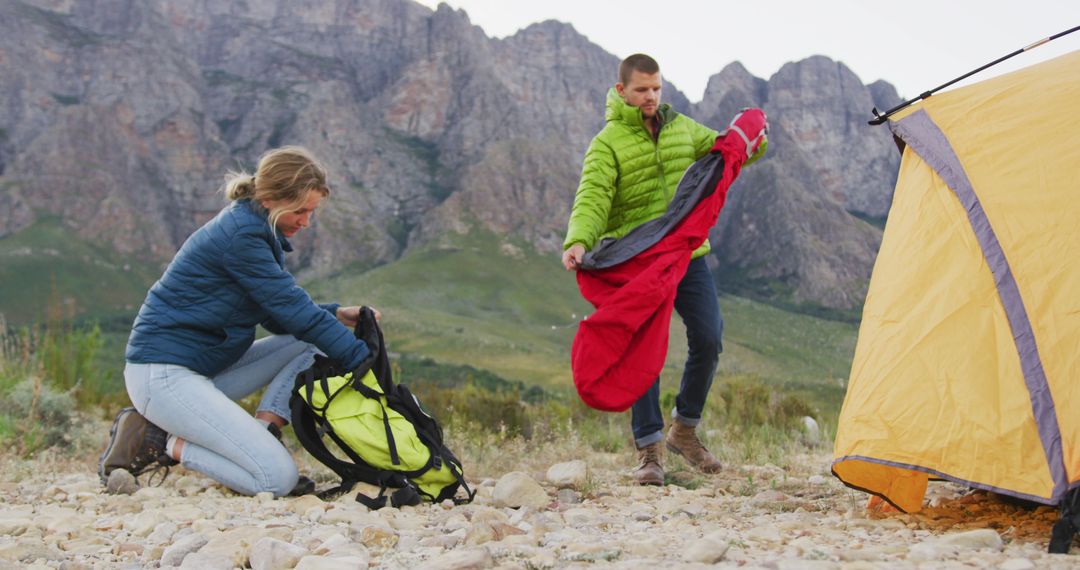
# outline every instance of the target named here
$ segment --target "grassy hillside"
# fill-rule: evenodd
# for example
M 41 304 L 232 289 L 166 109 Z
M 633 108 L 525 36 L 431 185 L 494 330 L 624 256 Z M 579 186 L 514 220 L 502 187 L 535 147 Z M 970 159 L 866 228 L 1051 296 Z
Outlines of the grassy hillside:
M 524 243 L 507 243 L 490 234 L 447 237 L 443 244 L 413 251 L 395 263 L 361 273 L 346 272 L 329 279 L 310 280 L 304 284 L 317 300 L 373 305 L 381 310 L 391 351 L 431 359 L 444 365 L 465 365 L 515 384 L 542 387 L 547 393 L 573 395 L 569 353 L 578 321 L 593 309 L 580 297 L 573 274 L 563 271 L 556 257 L 539 255 Z M 0 241 L 0 310 L 13 325 L 44 321 L 50 302 L 69 318 L 100 323 L 103 345 L 97 361 L 119 393 L 122 389 L 122 352 L 132 317 L 159 269 L 125 264 L 115 253 L 105 252 L 72 236 L 58 223 L 50 220 Z M 720 301 L 725 320 L 724 352 L 721 357 L 718 384 L 729 378 L 753 376 L 805 397 L 827 418 L 838 411 L 853 352 L 857 325 L 797 314 L 743 298 L 724 295 Z M 665 389 L 676 389 L 686 354 L 684 330 L 677 316 L 672 322 L 671 347 L 661 380 Z M 415 366 L 401 367 L 405 382 Z
M 56 219 L 40 221 L 29 228 L 0 240 L 0 311 L 10 324 L 23 324 L 45 320 L 47 307 L 61 311 L 65 317 L 103 317 L 120 313 L 134 314 L 151 283 L 156 279 L 159 268 L 130 261 L 114 251 L 88 243 L 65 227 Z
M 573 391 L 568 356 L 578 321 L 592 309 L 579 295 L 573 275 L 563 271 L 555 256 L 540 256 L 522 244 L 505 243 L 490 235 L 457 236 L 444 245 L 411 252 L 397 262 L 359 275 L 344 275 L 306 285 L 317 299 L 377 306 L 383 313 L 387 337 L 393 351 L 421 354 L 448 363 L 469 365 L 496 373 L 504 378 L 541 386 L 552 391 Z M 839 409 L 854 347 L 857 325 L 793 313 L 742 298 L 722 296 L 721 305 L 725 320 L 724 352 L 720 361 L 720 376 L 751 375 L 805 396 L 825 415 L 833 415 Z M 676 388 L 686 353 L 684 330 L 677 317 L 673 319 L 671 348 L 661 379 L 665 387 Z

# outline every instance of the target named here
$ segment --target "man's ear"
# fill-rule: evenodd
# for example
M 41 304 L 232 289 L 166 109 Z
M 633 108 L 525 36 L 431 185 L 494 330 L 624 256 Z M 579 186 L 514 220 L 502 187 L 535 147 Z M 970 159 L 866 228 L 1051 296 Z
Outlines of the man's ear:
M 624 91 L 625 87 L 623 83 L 622 82 L 618 82 L 615 84 L 615 88 L 617 92 L 620 96 L 625 97 Z

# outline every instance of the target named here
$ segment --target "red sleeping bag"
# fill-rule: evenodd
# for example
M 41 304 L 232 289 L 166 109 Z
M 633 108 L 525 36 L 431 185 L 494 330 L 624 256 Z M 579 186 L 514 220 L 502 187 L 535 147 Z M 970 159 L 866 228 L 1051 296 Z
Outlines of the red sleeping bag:
M 597 310 L 581 322 L 573 344 L 571 361 L 575 386 L 582 400 L 592 408 L 608 411 L 624 411 L 641 397 L 658 378 L 666 357 L 671 314 L 678 285 L 685 273 L 693 251 L 703 243 L 717 220 L 729 189 L 752 150 L 744 132 L 750 129 L 737 129 L 740 119 L 755 119 L 760 115 L 761 128 L 752 132 L 764 131 L 764 114 L 755 109 L 753 118 L 745 111 L 716 142 L 711 153 L 693 164 L 687 171 L 666 214 L 666 226 L 662 228 L 640 226 L 620 240 L 607 243 L 587 254 L 577 274 L 578 285 L 582 294 Z M 606 255 L 626 243 L 633 256 L 622 261 L 618 255 Z M 592 263 L 590 256 L 616 260 L 617 264 Z M 640 229 L 645 229 L 645 244 L 634 234 Z

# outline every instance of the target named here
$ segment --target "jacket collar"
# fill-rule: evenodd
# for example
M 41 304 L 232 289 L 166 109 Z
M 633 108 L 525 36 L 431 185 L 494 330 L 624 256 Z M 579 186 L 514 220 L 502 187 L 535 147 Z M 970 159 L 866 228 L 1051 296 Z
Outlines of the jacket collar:
M 290 242 L 284 234 L 279 234 L 269 226 L 268 211 L 260 204 L 251 199 L 246 198 L 235 201 L 236 207 L 241 207 L 246 209 L 259 218 L 265 221 L 268 232 L 276 239 L 281 248 L 285 252 L 293 252 L 293 247 Z
M 628 105 L 613 87 L 607 92 L 605 118 L 606 122 L 621 121 L 632 127 L 636 127 L 646 130 L 643 117 L 639 108 Z M 671 109 L 670 104 L 662 103 L 658 109 L 657 114 L 661 128 L 674 119 L 677 113 Z

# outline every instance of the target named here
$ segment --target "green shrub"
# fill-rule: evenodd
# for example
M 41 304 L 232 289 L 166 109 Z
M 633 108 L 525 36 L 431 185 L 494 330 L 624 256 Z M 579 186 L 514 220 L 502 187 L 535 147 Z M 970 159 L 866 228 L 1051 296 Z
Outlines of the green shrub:
M 32 455 L 42 450 L 55 446 L 68 446 L 72 441 L 71 435 L 74 425 L 75 409 L 76 403 L 70 392 L 59 392 L 35 377 L 23 379 L 0 397 L 0 415 L 5 418 L 2 423 L 7 425 L 7 429 L 0 428 L 0 435 L 9 430 L 9 439 L 13 441 L 22 455 Z
M 794 394 L 779 391 L 753 376 L 735 376 L 726 379 L 720 386 L 719 395 L 723 404 L 723 412 L 728 426 L 745 431 L 759 430 L 766 427 L 781 430 L 790 430 L 797 427 L 801 418 L 805 416 L 815 417 L 815 413 L 810 405 Z
M 479 388 L 471 383 L 454 388 L 444 388 L 415 386 L 416 394 L 427 411 L 448 425 L 470 423 L 482 426 L 489 431 L 530 438 L 533 434 L 532 423 L 526 412 L 526 406 L 518 397 L 516 393 L 492 392 Z
M 101 327 L 95 322 L 76 324 L 71 320 L 58 316 L 58 311 L 50 310 L 50 314 L 44 326 L 24 327 L 18 330 L 9 329 L 0 315 L 0 391 L 8 390 L 16 383 L 29 376 L 37 376 L 54 389 L 71 394 L 81 409 L 99 406 L 114 408 L 127 402 L 126 392 L 109 381 L 109 372 L 104 370 L 98 356 L 104 343 Z

